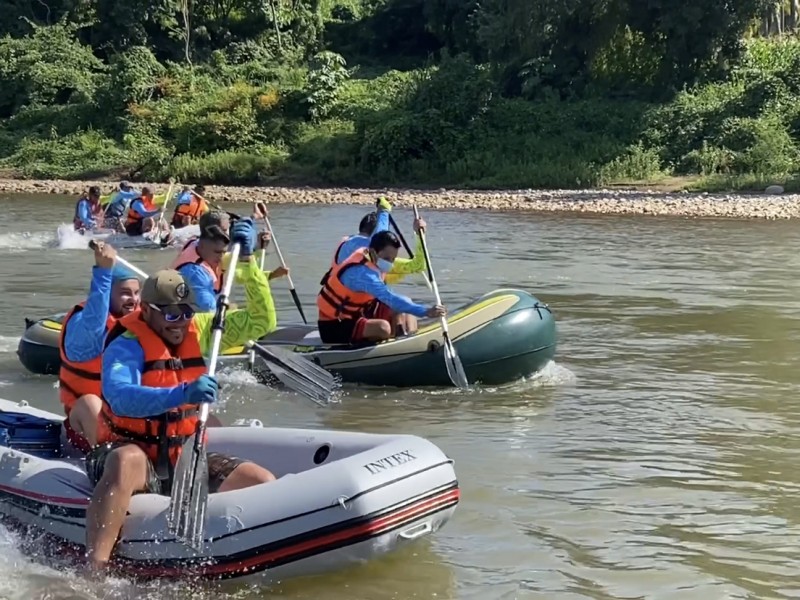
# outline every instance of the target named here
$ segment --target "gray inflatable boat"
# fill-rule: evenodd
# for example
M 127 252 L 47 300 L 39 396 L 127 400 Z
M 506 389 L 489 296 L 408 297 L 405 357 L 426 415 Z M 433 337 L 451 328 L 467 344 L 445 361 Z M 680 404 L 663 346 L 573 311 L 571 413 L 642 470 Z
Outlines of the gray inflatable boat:
M 330 571 L 369 560 L 438 530 L 452 517 L 461 496 L 452 461 L 433 443 L 412 435 L 388 435 L 322 430 L 251 427 L 209 428 L 209 450 L 227 453 L 265 465 L 279 480 L 242 490 L 213 494 L 209 498 L 205 550 L 199 554 L 170 537 L 165 526 L 169 497 L 147 494 L 134 496 L 115 554 L 115 567 L 126 574 L 144 577 L 230 579 L 255 579 L 260 583 Z M 80 455 L 44 458 L 0 444 L 0 523 L 45 535 L 52 552 L 83 551 L 86 509 L 92 492 Z M 0 399 L 0 411 L 28 414 L 61 423 L 63 416 Z

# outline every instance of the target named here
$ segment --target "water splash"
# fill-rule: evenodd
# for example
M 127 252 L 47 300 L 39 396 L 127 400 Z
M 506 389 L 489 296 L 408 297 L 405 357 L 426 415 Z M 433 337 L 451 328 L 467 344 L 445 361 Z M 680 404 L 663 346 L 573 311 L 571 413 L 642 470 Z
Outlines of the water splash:
M 0 249 L 15 253 L 23 252 L 28 250 L 45 248 L 53 245 L 56 238 L 51 232 L 14 232 L 8 233 L 0 234 Z
M 58 249 L 76 249 L 81 250 L 86 249 L 89 240 L 96 236 L 82 234 L 74 229 L 72 224 L 62 224 L 58 226 L 56 236 Z M 152 240 L 152 234 L 145 234 L 141 236 L 129 236 L 124 233 L 116 233 L 112 234 L 101 234 L 95 237 L 99 239 L 104 239 L 116 247 L 120 248 L 143 247 L 157 248 L 158 244 Z M 191 238 L 199 235 L 199 226 L 190 226 L 172 231 L 173 237 L 170 247 L 182 246 Z
M 16 352 L 18 345 L 19 345 L 20 337 L 16 336 L 0 336 L 0 353 L 7 353 Z
M 570 369 L 551 360 L 540 370 L 534 374 L 500 386 L 490 386 L 474 385 L 469 390 L 461 391 L 451 388 L 413 388 L 410 393 L 423 394 L 429 396 L 451 396 L 455 394 L 462 395 L 466 398 L 473 395 L 502 393 L 503 394 L 513 393 L 517 394 L 544 387 L 553 387 L 574 385 L 578 378 Z

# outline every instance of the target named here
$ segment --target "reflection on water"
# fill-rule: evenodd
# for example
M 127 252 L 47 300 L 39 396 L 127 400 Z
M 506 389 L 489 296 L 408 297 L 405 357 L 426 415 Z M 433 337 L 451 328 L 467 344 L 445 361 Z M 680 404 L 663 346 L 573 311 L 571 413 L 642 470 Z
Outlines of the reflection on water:
M 534 380 L 463 394 L 450 390 L 390 390 L 351 386 L 340 405 L 324 410 L 295 395 L 266 390 L 244 374 L 226 374 L 222 418 L 257 417 L 269 425 L 412 433 L 431 439 L 453 457 L 464 495 L 453 520 L 433 537 L 389 558 L 342 573 L 284 583 L 268 591 L 232 583 L 192 593 L 177 583 L 160 589 L 134 582 L 116 581 L 97 585 L 15 556 L 13 542 L 3 549 L 0 574 L 12 574 L 21 598 L 184 598 L 193 597 L 386 599 L 393 598 L 656 598 L 660 599 L 789 598 L 800 596 L 798 473 L 800 418 L 796 361 L 800 347 L 800 267 L 794 223 L 429 211 L 430 247 L 446 304 L 462 303 L 495 287 L 514 286 L 529 290 L 551 306 L 558 320 L 560 343 L 555 364 Z M 72 210 L 68 201 L 32 215 L 16 201 L 0 201 L 18 217 L 0 224 L 0 298 L 0 395 L 55 409 L 54 380 L 25 374 L 12 352 L 24 317 L 63 311 L 86 292 L 91 254 L 47 248 L 49 237 Z M 271 207 L 272 220 L 306 310 L 312 312 L 318 282 L 340 237 L 355 229 L 365 207 Z M 134 249 L 124 255 L 148 271 L 168 263 L 173 252 Z M 283 281 L 272 285 L 282 320 L 298 319 Z M 401 291 L 423 302 L 431 298 L 421 279 L 402 285 Z M 410 234 L 411 211 L 395 209 L 395 219 Z

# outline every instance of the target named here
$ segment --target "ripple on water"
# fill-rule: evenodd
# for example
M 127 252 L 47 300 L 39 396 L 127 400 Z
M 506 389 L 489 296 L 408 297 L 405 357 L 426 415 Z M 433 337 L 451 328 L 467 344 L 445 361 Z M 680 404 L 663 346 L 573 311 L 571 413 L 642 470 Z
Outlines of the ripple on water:
M 453 520 L 426 543 L 405 554 L 346 573 L 288 583 L 269 591 L 233 584 L 185 592 L 179 583 L 157 588 L 130 582 L 91 584 L 54 566 L 31 566 L 10 549 L 0 557 L 0 586 L 14 584 L 21 599 L 35 599 L 38 591 L 80 598 L 242 598 L 424 598 L 493 600 L 499 598 L 642 598 L 687 600 L 799 597 L 800 561 L 797 557 L 800 479 L 800 376 L 795 361 L 800 352 L 800 255 L 796 251 L 796 223 L 441 211 L 428 211 L 429 241 L 446 303 L 463 303 L 496 286 L 523 287 L 551 306 L 558 322 L 559 344 L 555 362 L 534 379 L 461 393 L 457 390 L 393 390 L 346 386 L 342 403 L 324 410 L 289 392 L 265 389 L 241 373 L 223 374 L 224 419 L 258 418 L 268 425 L 411 433 L 431 439 L 453 458 L 464 497 Z M 25 317 L 62 312 L 85 293 L 92 254 L 41 248 L 49 245 L 64 214 L 71 215 L 74 199 L 59 203 L 47 198 L 51 210 L 33 213 L 1 199 L 0 207 L 15 218 L 0 227 L 0 296 L 0 331 L 8 346 L 1 365 L 4 396 L 40 400 L 44 409 L 59 410 L 51 379 L 23 375 L 12 354 Z M 359 221 L 366 207 L 298 207 L 274 205 L 270 215 L 304 306 L 313 307 L 320 277 L 339 238 Z M 174 251 L 124 250 L 126 257 L 149 271 L 169 263 Z M 298 319 L 283 281 L 272 286 L 281 321 Z M 423 303 L 432 301 L 421 281 L 412 280 L 398 289 Z M 393 213 L 402 227 L 411 222 L 411 212 L 399 207 Z

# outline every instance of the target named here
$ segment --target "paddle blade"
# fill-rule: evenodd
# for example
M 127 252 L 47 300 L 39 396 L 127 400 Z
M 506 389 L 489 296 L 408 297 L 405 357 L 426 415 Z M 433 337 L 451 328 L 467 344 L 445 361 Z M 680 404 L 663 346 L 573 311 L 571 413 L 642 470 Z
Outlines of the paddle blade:
M 454 385 L 462 389 L 469 389 L 469 383 L 462 363 L 448 335 L 444 335 L 444 346 L 445 362 L 448 375 Z
M 304 323 L 308 325 L 308 322 L 305 315 L 298 295 L 295 289 L 291 287 L 290 291 L 291 295 Z
M 331 395 L 325 390 L 293 372 L 286 369 L 279 364 L 272 362 L 267 367 L 271 375 L 288 388 L 307 397 L 318 405 L 324 407 L 330 403 Z
M 330 403 L 341 386 L 340 380 L 326 370 L 300 355 L 291 351 L 275 346 L 263 346 L 252 341 L 248 347 L 254 351 L 268 364 L 270 369 L 277 378 L 289 388 L 308 397 L 316 402 Z
M 169 531 L 180 542 L 189 546 L 198 552 L 203 550 L 207 503 L 209 490 L 208 485 L 208 467 L 206 445 L 201 442 L 205 432 L 205 425 L 199 425 L 196 433 L 185 443 L 175 468 L 167 519 Z

